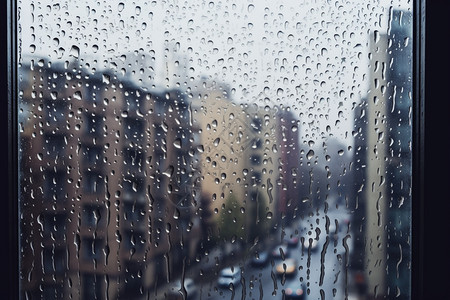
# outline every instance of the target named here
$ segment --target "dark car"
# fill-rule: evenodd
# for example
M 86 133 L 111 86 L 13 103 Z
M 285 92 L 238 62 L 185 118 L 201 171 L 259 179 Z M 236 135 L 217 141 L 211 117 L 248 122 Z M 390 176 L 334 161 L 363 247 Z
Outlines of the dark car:
M 288 247 L 295 247 L 297 246 L 299 242 L 299 238 L 295 236 L 294 237 L 286 238 L 284 240 L 285 243 L 287 243 Z

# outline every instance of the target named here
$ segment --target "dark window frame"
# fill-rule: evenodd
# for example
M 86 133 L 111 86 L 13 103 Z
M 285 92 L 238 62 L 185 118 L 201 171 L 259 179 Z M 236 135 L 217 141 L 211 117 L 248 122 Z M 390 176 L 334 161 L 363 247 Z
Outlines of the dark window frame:
M 414 54 L 414 84 L 413 93 L 414 97 L 413 126 L 413 195 L 412 220 L 413 229 L 412 252 L 412 299 L 429 299 L 444 296 L 445 276 L 440 276 L 442 267 L 449 265 L 448 255 L 450 251 L 447 243 L 439 244 L 439 230 L 434 230 L 449 218 L 446 215 L 448 204 L 446 192 L 435 187 L 446 186 L 449 176 L 447 172 L 436 173 L 435 166 L 449 166 L 449 156 L 436 154 L 436 149 L 443 149 L 441 143 L 448 133 L 447 115 L 448 110 L 442 107 L 442 99 L 449 81 L 448 71 L 440 72 L 444 66 L 448 66 L 449 43 L 445 43 L 444 29 L 449 27 L 449 19 L 446 15 L 449 10 L 449 2 L 414 0 L 413 4 L 415 13 Z M 8 108 L 3 110 L 4 118 L 8 150 L 8 155 L 3 155 L 4 163 L 9 167 L 4 169 L 7 180 L 2 181 L 8 193 L 7 203 L 8 208 L 3 210 L 2 224 L 8 229 L 8 240 L 7 255 L 3 256 L 6 267 L 2 269 L 8 279 L 2 282 L 5 287 L 0 291 L 10 299 L 19 299 L 19 277 L 18 260 L 20 253 L 18 245 L 18 224 L 19 220 L 18 209 L 18 156 L 17 79 L 17 62 L 18 38 L 16 34 L 17 28 L 17 6 L 15 1 L 4 1 L 2 7 L 4 35 L 8 42 L 2 44 L 1 50 L 5 61 L 2 70 L 2 82 L 6 83 L 3 93 L 8 100 L 3 102 Z

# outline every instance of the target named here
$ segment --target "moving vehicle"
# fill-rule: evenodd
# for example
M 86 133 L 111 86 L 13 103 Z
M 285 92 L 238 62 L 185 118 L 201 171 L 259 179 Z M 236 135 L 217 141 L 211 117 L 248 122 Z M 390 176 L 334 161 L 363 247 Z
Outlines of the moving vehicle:
M 289 258 L 285 260 L 280 262 L 276 265 L 276 271 L 277 275 L 282 276 L 282 275 L 291 276 L 295 275 L 297 270 L 297 262 L 296 260 L 292 258 Z
M 231 283 L 235 286 L 239 284 L 241 279 L 241 271 L 239 266 L 232 266 L 234 267 L 229 267 L 225 268 L 220 271 L 219 276 L 217 282 L 220 287 L 229 287 Z
M 305 296 L 306 292 L 304 286 L 304 284 L 296 280 L 295 280 L 286 284 L 286 288 L 284 290 L 285 294 L 285 298 L 286 300 L 290 299 L 294 299 L 298 300 L 301 299 L 305 299 Z

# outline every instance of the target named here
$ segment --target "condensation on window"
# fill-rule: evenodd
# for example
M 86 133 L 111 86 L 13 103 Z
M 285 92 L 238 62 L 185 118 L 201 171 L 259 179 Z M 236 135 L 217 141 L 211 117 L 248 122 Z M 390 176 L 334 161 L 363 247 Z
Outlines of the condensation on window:
M 411 299 L 411 186 L 412 112 L 412 4 L 408 1 L 159 1 L 18 1 L 19 169 L 20 299 Z

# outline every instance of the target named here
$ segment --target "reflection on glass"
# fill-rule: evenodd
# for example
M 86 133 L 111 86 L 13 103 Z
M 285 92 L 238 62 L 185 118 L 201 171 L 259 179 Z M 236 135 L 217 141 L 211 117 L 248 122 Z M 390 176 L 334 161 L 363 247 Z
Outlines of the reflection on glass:
M 227 2 L 169 3 L 156 1 L 141 3 L 104 2 L 92 3 L 77 1 L 62 3 L 42 2 L 20 3 L 19 91 L 20 151 L 20 294 L 22 299 L 300 299 L 410 299 L 411 284 L 411 177 L 412 29 L 411 6 L 404 1 L 375 3 L 328 3 Z

